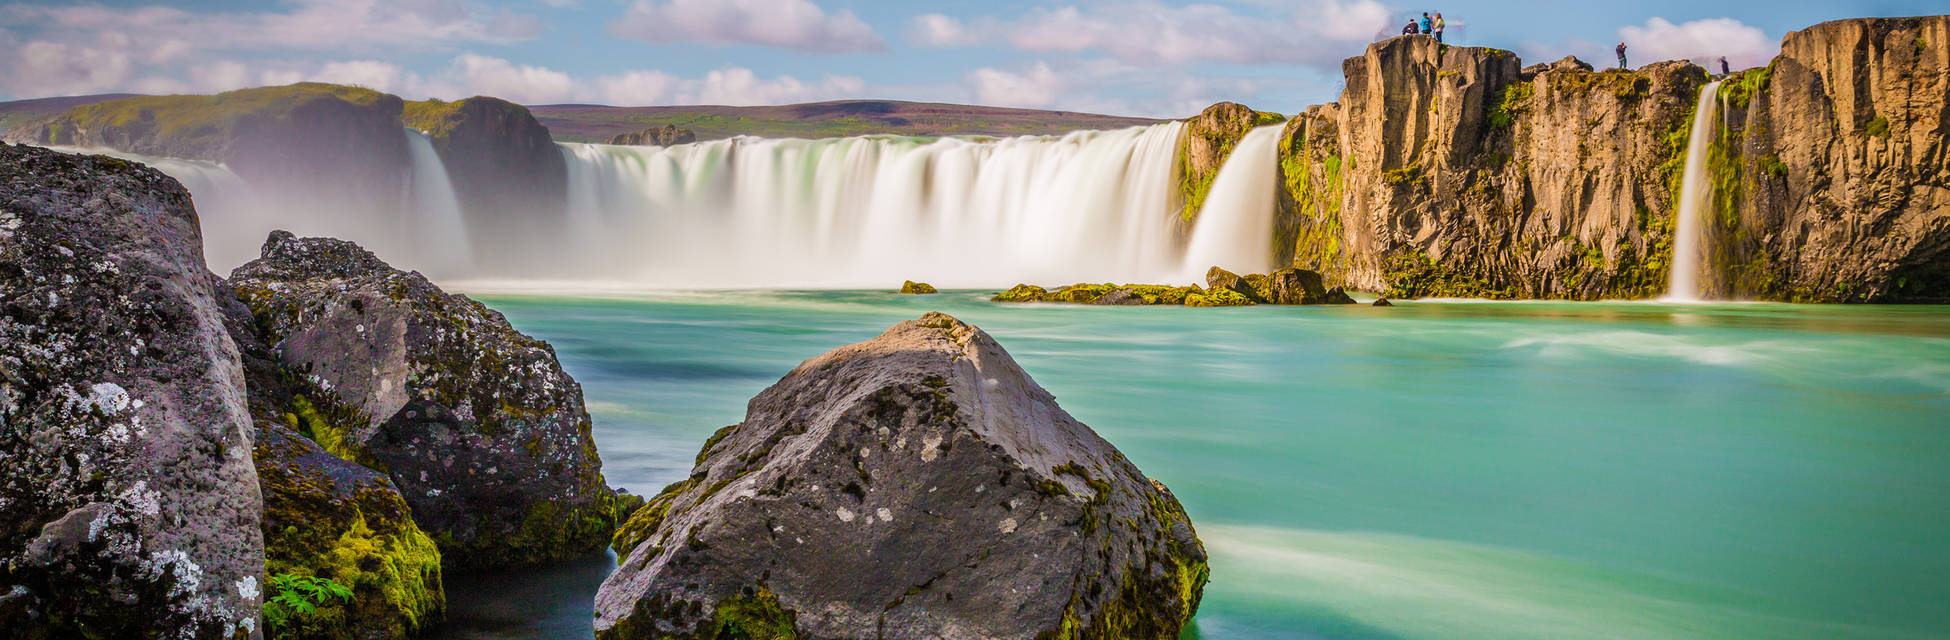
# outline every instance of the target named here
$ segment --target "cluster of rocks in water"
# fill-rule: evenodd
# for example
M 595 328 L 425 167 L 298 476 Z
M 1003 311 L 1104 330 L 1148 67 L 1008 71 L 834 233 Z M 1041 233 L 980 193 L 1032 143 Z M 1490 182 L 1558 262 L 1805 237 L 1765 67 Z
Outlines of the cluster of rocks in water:
M 1325 288 L 1321 275 L 1313 271 L 1295 268 L 1282 268 L 1267 274 L 1238 275 L 1214 265 L 1206 274 L 1206 286 L 1130 285 L 1081 283 L 1050 290 L 1027 284 L 1020 284 L 993 297 L 995 302 L 1046 302 L 1121 306 L 1162 305 L 1197 307 L 1218 307 L 1266 305 L 1354 304 L 1354 300 L 1341 287 Z
M 546 344 L 515 331 L 501 315 L 343 241 L 272 233 L 258 258 L 221 279 L 205 268 L 197 217 L 180 183 L 129 161 L 0 144 L 0 585 L 0 625 L 15 637 L 390 638 L 423 635 L 442 624 L 448 570 L 529 566 L 615 547 L 623 564 L 597 594 L 596 623 L 602 638 L 730 637 L 1175 638 L 1194 613 L 1207 576 L 1205 554 L 1183 509 L 1167 489 L 1062 410 L 985 332 L 938 313 L 898 325 L 879 338 L 811 359 L 752 401 L 747 419 L 708 440 L 690 477 L 646 501 L 605 485 L 580 389 Z

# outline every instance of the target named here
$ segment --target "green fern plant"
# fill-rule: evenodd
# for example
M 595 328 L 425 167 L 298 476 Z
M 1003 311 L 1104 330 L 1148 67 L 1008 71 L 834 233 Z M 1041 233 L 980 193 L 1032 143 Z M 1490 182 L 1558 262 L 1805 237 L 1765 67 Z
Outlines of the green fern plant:
M 331 579 L 287 573 L 274 576 L 270 579 L 271 595 L 264 603 L 263 613 L 268 629 L 277 629 L 287 627 L 296 619 L 314 614 L 319 606 L 330 605 L 333 601 L 349 602 L 352 596 L 352 589 Z

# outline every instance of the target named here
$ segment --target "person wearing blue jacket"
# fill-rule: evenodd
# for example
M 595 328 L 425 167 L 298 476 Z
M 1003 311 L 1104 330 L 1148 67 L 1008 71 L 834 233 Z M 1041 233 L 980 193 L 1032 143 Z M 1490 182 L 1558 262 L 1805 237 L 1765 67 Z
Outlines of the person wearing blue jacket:
M 1424 12 L 1418 22 L 1421 34 L 1431 34 L 1433 22 L 1430 16 L 1427 12 Z

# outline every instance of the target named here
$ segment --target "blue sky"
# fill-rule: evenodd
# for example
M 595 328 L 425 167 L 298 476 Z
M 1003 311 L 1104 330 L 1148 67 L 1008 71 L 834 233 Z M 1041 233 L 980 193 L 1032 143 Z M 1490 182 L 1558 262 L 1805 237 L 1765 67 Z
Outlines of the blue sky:
M 1341 85 L 1340 62 L 1419 12 L 1441 10 L 1452 23 L 1451 42 L 1514 49 L 1531 64 L 1574 54 L 1596 64 L 1609 64 L 1612 44 L 1628 39 L 1634 65 L 1662 59 L 1728 56 L 1737 67 L 1765 64 L 1787 31 L 1836 18 L 1930 14 L 1944 11 L 1942 0 L 1845 2 L 1807 0 L 1590 2 L 1556 0 L 1446 1 L 1425 5 L 1369 0 L 1046 1 L 1013 0 L 910 2 L 879 0 L 124 0 L 6 3 L 0 4 L 0 99 L 110 92 L 196 93 L 307 80 L 357 83 L 412 98 L 494 95 L 525 103 L 680 104 L 777 104 L 843 98 L 884 98 L 1017 106 L 1165 117 L 1186 116 L 1215 101 L 1232 100 L 1285 113 L 1335 98 Z

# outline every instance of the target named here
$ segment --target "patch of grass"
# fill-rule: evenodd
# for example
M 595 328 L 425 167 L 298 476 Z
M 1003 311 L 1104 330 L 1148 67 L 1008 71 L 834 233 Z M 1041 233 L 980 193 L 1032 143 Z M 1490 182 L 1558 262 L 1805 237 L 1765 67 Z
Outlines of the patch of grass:
M 1890 134 L 1890 125 L 1888 119 L 1882 116 L 1877 116 L 1867 122 L 1864 126 L 1863 130 L 1866 135 L 1877 137 L 1888 137 Z
M 1488 116 L 1490 125 L 1497 129 L 1506 129 L 1512 126 L 1519 115 L 1528 109 L 1529 102 L 1534 95 L 1534 86 L 1526 82 L 1515 82 L 1505 87 L 1502 99 L 1491 110 Z

